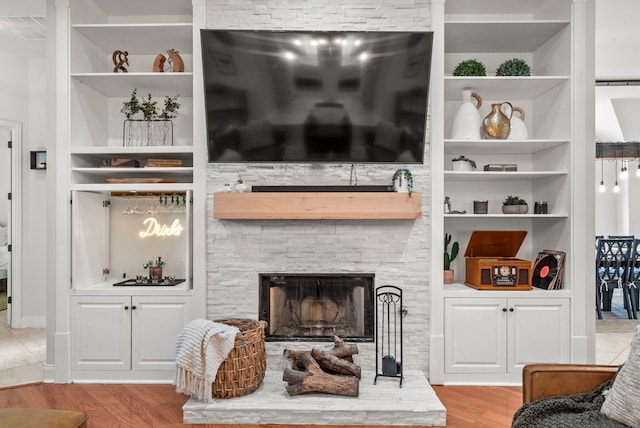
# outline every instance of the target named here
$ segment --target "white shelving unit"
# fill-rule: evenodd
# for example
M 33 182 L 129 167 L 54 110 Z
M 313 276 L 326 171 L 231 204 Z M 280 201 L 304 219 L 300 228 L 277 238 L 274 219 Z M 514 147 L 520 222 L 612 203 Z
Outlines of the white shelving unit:
M 191 0 L 169 1 L 69 0 L 57 3 L 57 27 L 65 29 L 65 37 L 58 37 L 57 53 L 68 66 L 59 69 L 58 89 L 68 94 L 60 107 L 69 114 L 63 116 L 57 127 L 67 131 L 58 140 L 60 168 L 66 171 L 66 182 L 59 191 L 70 199 L 72 208 L 60 208 L 59 215 L 69 220 L 61 228 L 61 235 L 67 227 L 70 240 L 61 244 L 69 253 L 60 261 L 67 264 L 58 277 L 57 292 L 67 297 L 67 302 L 57 305 L 57 310 L 69 314 L 69 326 L 57 325 L 56 354 L 68 357 L 56 362 L 56 376 L 64 381 L 172 381 L 174 344 L 177 333 L 189 320 L 201 315 L 203 309 L 194 303 L 204 291 L 194 286 L 194 220 L 202 230 L 205 216 L 193 213 L 193 205 L 204 208 L 204 201 L 193 202 L 198 186 L 198 151 L 194 149 L 194 79 L 201 71 L 194 72 L 194 40 L 193 10 Z M 176 97 L 180 107 L 173 121 L 172 141 L 162 146 L 125 146 L 123 135 L 125 115 L 120 111 L 135 89 L 140 100 L 151 94 L 160 112 L 165 96 Z M 184 280 L 176 285 L 113 285 L 121 281 L 147 275 L 144 263 L 159 257 L 166 262 L 162 276 Z M 157 54 L 167 55 L 169 48 L 178 51 L 185 65 L 184 72 L 152 71 Z M 103 159 L 130 159 L 138 161 L 139 167 L 102 167 Z M 127 72 L 114 72 L 113 52 L 127 51 Z M 162 167 L 145 166 L 149 159 L 178 160 L 178 166 Z M 204 259 L 203 240 L 198 238 L 198 261 Z M 98 341 L 94 339 L 97 328 L 102 332 Z
M 433 80 L 443 79 L 442 102 L 432 102 L 433 131 L 432 140 L 433 219 L 431 248 L 442 248 L 444 232 L 460 243 L 460 255 L 451 267 L 455 270 L 454 285 L 444 285 L 442 281 L 442 253 L 433 250 L 431 282 L 433 295 L 430 367 L 430 382 L 435 383 L 519 383 L 521 366 L 529 362 L 566 362 L 585 358 L 582 350 L 572 356 L 572 332 L 568 325 L 584 313 L 582 308 L 574 312 L 575 300 L 581 301 L 581 273 L 576 274 L 574 267 L 582 264 L 582 249 L 576 249 L 574 206 L 586 190 L 575 182 L 576 159 L 586 153 L 576 140 L 575 124 L 584 123 L 587 109 L 576 104 L 575 96 L 588 85 L 576 74 L 575 63 L 586 48 L 577 29 L 584 28 L 584 16 L 577 11 L 585 6 L 585 2 L 536 0 L 474 2 L 469 0 L 445 0 L 444 5 L 433 4 L 435 30 L 445 35 L 435 41 L 435 56 L 442 55 L 442 61 L 434 61 Z M 561 250 L 567 253 L 563 290 L 508 291 L 502 290 L 478 291 L 464 285 L 465 273 L 464 252 L 472 230 L 525 230 L 528 234 L 517 256 L 521 259 L 534 260 L 538 252 L 547 249 Z M 483 101 L 479 114 L 484 118 L 494 103 L 508 102 L 523 109 L 530 138 L 526 140 L 455 140 L 450 138 L 453 118 L 461 102 L 464 88 L 478 93 Z M 522 58 L 532 67 L 532 76 L 514 77 L 495 76 L 495 71 L 502 62 L 512 58 Z M 487 77 L 460 77 L 451 75 L 458 62 L 473 58 L 485 63 Z M 520 196 L 529 203 L 529 214 L 507 215 L 501 213 L 502 201 L 509 195 Z M 460 356 L 486 354 L 473 347 L 484 340 L 495 344 L 485 365 L 458 360 Z M 478 169 L 469 172 L 452 170 L 451 160 L 461 155 L 475 161 Z M 483 165 L 498 163 L 517 164 L 517 171 L 484 172 Z M 479 340 L 469 341 L 463 326 L 484 325 L 487 334 L 474 333 Z M 489 214 L 473 214 L 473 200 L 489 200 Z M 548 201 L 549 215 L 533 214 L 534 201 Z M 450 198 L 452 210 L 466 213 L 444 213 L 440 206 L 446 195 Z M 540 326 L 534 331 L 509 318 L 529 320 Z M 562 320 L 556 330 L 545 319 Z M 495 341 L 495 325 L 500 325 L 500 340 Z M 519 346 L 527 340 L 536 346 Z M 540 337 L 554 337 L 550 341 L 539 340 Z M 516 335 L 512 326 L 518 326 Z

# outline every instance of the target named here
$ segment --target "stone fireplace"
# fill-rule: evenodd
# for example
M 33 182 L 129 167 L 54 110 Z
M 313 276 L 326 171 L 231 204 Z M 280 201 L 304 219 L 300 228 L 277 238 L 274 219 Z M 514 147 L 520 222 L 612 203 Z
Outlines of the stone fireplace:
M 352 342 L 372 342 L 374 335 L 374 319 L 373 306 L 374 274 L 306 274 L 270 273 L 260 275 L 259 319 L 268 322 L 266 341 L 329 341 L 335 335 Z

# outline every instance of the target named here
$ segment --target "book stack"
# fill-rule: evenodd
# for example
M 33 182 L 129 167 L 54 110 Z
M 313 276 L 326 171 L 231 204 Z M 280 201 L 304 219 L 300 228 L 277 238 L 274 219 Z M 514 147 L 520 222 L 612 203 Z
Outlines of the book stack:
M 108 158 L 106 159 L 102 159 L 100 167 L 107 168 L 136 168 L 140 166 L 140 162 L 134 159 L 120 158 Z
M 484 165 L 484 171 L 517 171 L 517 164 L 486 164 L 488 165 Z
M 178 167 L 182 167 L 183 165 L 182 160 L 178 159 L 147 159 L 145 167 L 173 168 Z

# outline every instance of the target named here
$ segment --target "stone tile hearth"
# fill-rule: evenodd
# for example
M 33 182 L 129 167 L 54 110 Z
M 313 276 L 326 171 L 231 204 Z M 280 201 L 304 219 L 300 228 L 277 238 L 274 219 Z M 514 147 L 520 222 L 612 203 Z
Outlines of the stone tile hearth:
M 351 425 L 394 425 L 417 426 L 446 426 L 446 410 L 427 381 L 423 373 L 419 371 L 406 371 L 402 389 L 397 379 L 379 378 L 377 385 L 373 385 L 375 371 L 363 371 L 358 398 L 324 394 L 312 394 L 289 396 L 285 390 L 285 384 L 282 380 L 282 371 L 266 371 L 264 382 L 257 391 L 246 396 L 230 399 L 217 399 L 208 404 L 191 398 L 183 407 L 183 423 L 188 424 L 298 424 Z

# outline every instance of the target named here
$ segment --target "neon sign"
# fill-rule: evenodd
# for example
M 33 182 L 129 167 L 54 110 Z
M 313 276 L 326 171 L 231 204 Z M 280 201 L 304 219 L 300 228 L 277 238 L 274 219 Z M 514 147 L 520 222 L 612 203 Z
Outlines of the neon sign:
M 180 219 L 175 219 L 171 225 L 163 224 L 159 223 L 156 218 L 152 217 L 148 217 L 143 221 L 143 225 L 147 228 L 139 232 L 139 237 L 144 238 L 152 236 L 161 237 L 180 236 L 184 228 L 180 223 Z

